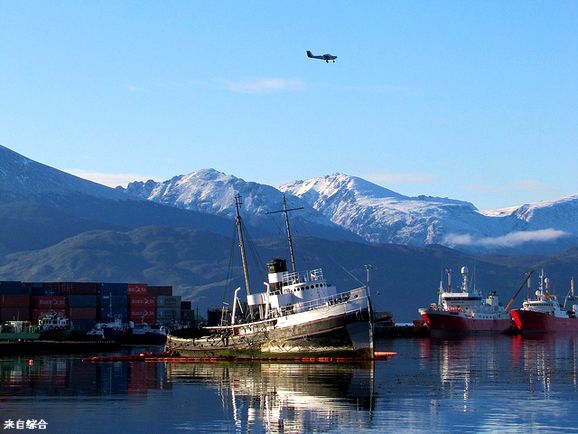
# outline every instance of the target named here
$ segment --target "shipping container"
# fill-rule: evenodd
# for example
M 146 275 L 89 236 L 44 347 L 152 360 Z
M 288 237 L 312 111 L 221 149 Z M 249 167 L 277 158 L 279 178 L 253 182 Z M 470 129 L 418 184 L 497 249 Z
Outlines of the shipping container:
M 28 306 L 22 307 L 0 307 L 0 322 L 11 321 L 28 321 L 30 318 L 30 311 Z
M 181 312 L 180 308 L 169 308 L 157 307 L 156 314 L 157 322 L 161 324 L 165 324 L 169 323 L 180 322 L 181 320 Z
M 127 287 L 127 293 L 129 296 L 136 295 L 147 295 L 148 293 L 148 285 L 145 283 L 140 283 L 136 284 L 128 284 Z
M 148 289 L 148 293 L 149 295 L 162 296 L 171 296 L 172 294 L 172 286 L 150 286 L 149 284 Z
M 67 301 L 65 296 L 49 296 L 45 295 L 39 296 L 34 296 L 34 295 L 30 297 L 30 302 L 31 308 L 36 309 L 48 309 L 52 308 L 57 309 L 65 309 L 67 306 Z
M 30 309 L 30 317 L 31 321 L 36 322 L 41 318 L 50 315 L 56 315 L 60 317 L 68 317 L 67 309 Z
M 36 296 L 57 296 L 59 295 L 59 291 L 55 288 L 49 287 L 32 287 L 31 290 L 31 295 Z
M 170 307 L 179 308 L 180 310 L 181 297 L 179 296 L 157 296 L 156 301 L 157 306 L 164 307 Z
M 31 289 L 27 287 L 23 286 L 21 281 L 0 281 L 0 294 L 5 294 L 9 295 L 18 294 L 30 294 Z
M 73 321 L 78 319 L 87 320 L 97 320 L 97 309 L 93 307 L 70 307 L 69 310 L 69 318 Z
M 22 307 L 29 308 L 30 304 L 30 296 L 27 294 L 2 294 L 0 297 L 0 307 Z
M 150 295 L 135 295 L 129 297 L 129 305 L 132 309 L 132 306 L 141 307 L 139 306 L 145 307 L 149 307 L 154 310 L 156 307 L 156 301 L 157 297 Z
M 195 320 L 195 314 L 193 310 L 187 309 L 183 309 L 185 310 L 181 310 L 181 321 L 186 322 L 194 322 Z
M 140 315 L 134 314 L 136 315 L 130 315 L 129 317 L 129 321 L 131 321 L 135 323 L 136 324 L 155 324 L 156 322 L 156 316 L 153 314 L 148 315 L 144 315 L 144 314 Z
M 126 295 L 127 293 L 128 283 L 98 283 L 98 293 L 102 295 Z
M 128 313 L 128 309 L 125 305 L 124 307 L 117 307 L 112 309 L 106 308 L 100 308 L 97 312 L 97 317 L 98 321 L 103 322 L 109 322 L 114 321 L 117 317 L 123 322 L 127 322 L 129 317 Z
M 93 282 L 59 282 L 59 291 L 60 295 L 96 295 L 98 291 L 98 284 Z
M 88 307 L 97 308 L 97 295 L 68 295 L 68 303 L 70 308 L 90 308 Z

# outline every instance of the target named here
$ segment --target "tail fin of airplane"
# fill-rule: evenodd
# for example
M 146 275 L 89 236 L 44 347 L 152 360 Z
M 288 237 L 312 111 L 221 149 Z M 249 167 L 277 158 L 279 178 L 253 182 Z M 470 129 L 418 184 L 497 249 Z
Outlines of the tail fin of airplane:
M 308 50 L 307 51 L 307 56 L 310 58 L 314 57 L 313 56 L 312 52 Z

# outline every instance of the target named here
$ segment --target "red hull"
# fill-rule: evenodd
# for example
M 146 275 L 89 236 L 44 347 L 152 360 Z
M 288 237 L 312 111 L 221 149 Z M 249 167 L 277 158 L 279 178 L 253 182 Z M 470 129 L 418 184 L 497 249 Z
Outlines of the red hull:
M 512 330 L 513 326 L 511 319 L 507 318 L 503 319 L 476 319 L 466 318 L 462 316 L 447 312 L 439 311 L 438 312 L 426 311 L 421 314 L 427 325 L 430 329 L 432 333 L 436 332 L 458 334 L 489 333 L 506 333 Z
M 511 315 L 517 327 L 523 332 L 578 332 L 578 318 L 559 318 L 545 313 L 518 309 L 511 311 Z

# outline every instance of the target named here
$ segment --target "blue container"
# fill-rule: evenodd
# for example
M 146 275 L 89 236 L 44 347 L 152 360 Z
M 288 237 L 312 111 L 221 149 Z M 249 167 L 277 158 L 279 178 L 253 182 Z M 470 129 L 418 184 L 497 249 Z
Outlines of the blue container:
M 58 290 L 55 288 L 31 287 L 31 295 L 44 296 L 54 296 L 58 295 Z
M 97 296 L 93 295 L 68 295 L 68 302 L 69 308 L 97 308 Z
M 127 295 L 128 283 L 99 283 L 98 286 L 98 293 L 101 295 Z
M 0 295 L 26 294 L 30 294 L 30 288 L 23 286 L 21 281 L 0 281 Z

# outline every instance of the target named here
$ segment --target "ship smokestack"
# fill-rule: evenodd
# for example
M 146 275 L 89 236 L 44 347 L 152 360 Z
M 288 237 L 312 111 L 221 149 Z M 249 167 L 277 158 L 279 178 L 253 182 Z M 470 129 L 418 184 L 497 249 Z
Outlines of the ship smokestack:
M 287 261 L 284 259 L 271 259 L 267 264 L 268 280 L 270 287 L 272 293 L 281 293 L 282 287 L 283 274 L 287 272 Z

